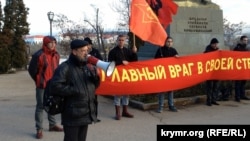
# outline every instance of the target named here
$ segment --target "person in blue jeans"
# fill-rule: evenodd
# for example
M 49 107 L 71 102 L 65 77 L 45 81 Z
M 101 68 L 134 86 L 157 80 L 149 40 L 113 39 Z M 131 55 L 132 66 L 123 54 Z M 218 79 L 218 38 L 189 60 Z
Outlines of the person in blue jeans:
M 176 49 L 174 48 L 173 47 L 173 38 L 169 36 L 166 40 L 165 45 L 163 47 L 159 47 L 158 50 L 157 50 L 154 58 L 156 59 L 159 58 L 176 57 L 178 57 L 178 53 Z M 163 110 L 164 106 L 165 94 L 169 95 L 168 96 L 168 102 L 169 110 L 175 112 L 177 112 L 178 111 L 174 105 L 173 94 L 175 92 L 171 91 L 166 91 L 168 92 L 162 92 L 158 94 L 158 102 L 159 104 L 157 112 L 161 113 Z
M 173 95 L 174 93 L 173 91 L 169 91 L 167 92 L 163 92 L 158 94 L 158 100 L 159 106 L 157 112 L 160 113 L 163 111 L 164 105 L 165 95 L 169 96 L 168 97 L 168 100 L 169 110 L 175 112 L 177 112 L 177 110 L 175 106 L 174 105 Z

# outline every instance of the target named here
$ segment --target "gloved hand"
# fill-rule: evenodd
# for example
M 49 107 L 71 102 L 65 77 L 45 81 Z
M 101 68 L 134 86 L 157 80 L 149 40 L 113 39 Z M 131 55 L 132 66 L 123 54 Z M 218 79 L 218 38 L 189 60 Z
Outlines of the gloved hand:
M 87 67 L 90 73 L 89 79 L 94 83 L 96 88 L 99 87 L 100 83 L 100 70 L 95 66 L 89 63 L 88 62 Z

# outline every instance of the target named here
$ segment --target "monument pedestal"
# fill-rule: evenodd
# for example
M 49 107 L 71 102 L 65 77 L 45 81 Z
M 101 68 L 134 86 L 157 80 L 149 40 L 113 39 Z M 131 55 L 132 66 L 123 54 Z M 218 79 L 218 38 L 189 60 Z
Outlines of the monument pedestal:
M 223 18 L 222 10 L 214 8 L 208 7 L 179 7 L 178 10 L 178 14 L 173 17 L 173 21 L 169 27 L 169 31 L 168 35 L 173 37 L 174 41 L 174 46 L 181 55 L 187 55 L 197 53 L 202 53 L 205 49 L 205 47 L 209 44 L 211 39 L 216 37 L 219 41 L 219 46 L 221 49 L 225 49 L 224 44 Z

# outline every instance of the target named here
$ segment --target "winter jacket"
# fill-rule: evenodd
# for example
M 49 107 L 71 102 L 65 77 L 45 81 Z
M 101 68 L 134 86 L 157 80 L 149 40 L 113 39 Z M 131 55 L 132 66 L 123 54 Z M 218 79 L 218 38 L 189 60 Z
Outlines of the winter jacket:
M 137 61 L 138 59 L 138 57 L 136 53 L 134 53 L 129 49 L 125 47 L 122 48 L 122 49 L 117 46 L 115 47 L 109 52 L 108 59 L 110 62 L 113 61 L 115 61 L 115 64 L 118 65 L 124 64 L 121 62 L 125 60 L 129 62 Z
M 92 48 L 92 50 L 88 53 L 91 55 L 99 59 L 99 60 L 103 60 L 103 58 L 98 50 L 94 48 Z
M 212 52 L 215 51 L 216 51 L 220 48 L 214 48 L 210 45 L 208 45 L 205 50 L 204 53 Z
M 173 56 L 178 55 L 178 53 L 176 49 L 172 47 L 162 46 L 164 47 L 159 47 L 158 50 L 157 50 L 154 58 L 162 58 L 165 57 L 163 58 L 171 57 L 175 57 Z
M 28 71 L 31 77 L 35 82 L 37 88 L 39 88 L 43 89 L 46 87 L 46 83 L 52 76 L 55 70 L 58 66 L 60 58 L 60 56 L 56 50 L 49 50 L 49 49 L 46 45 L 52 41 L 53 40 L 55 40 L 56 39 L 50 36 L 46 36 L 43 40 L 43 44 L 42 49 L 39 50 L 32 55 L 32 58 L 29 65 Z
M 96 72 L 95 66 L 88 64 L 80 62 L 72 53 L 68 60 L 62 63 L 56 70 L 54 75 L 51 80 L 52 92 L 55 95 L 64 96 L 64 110 L 61 115 L 62 119 L 62 124 L 68 126 L 80 126 L 90 124 L 97 121 L 96 114 L 96 105 L 94 104 L 95 96 L 95 91 L 97 87 L 98 87 L 100 83 L 100 79 Z
M 247 45 L 237 44 L 235 48 L 232 50 L 237 51 L 248 51 L 247 47 L 245 46 Z

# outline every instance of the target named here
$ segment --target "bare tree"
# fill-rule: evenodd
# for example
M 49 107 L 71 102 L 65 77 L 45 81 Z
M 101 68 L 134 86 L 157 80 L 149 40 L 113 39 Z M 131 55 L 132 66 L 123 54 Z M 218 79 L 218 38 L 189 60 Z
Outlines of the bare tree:
M 62 48 L 63 52 L 62 54 L 64 55 L 68 55 L 70 50 L 69 47 L 70 41 L 77 38 L 84 38 L 84 35 L 88 33 L 88 29 L 84 26 L 85 25 L 79 24 L 73 21 L 68 19 L 68 17 L 62 14 L 56 14 L 55 17 L 55 21 L 54 19 L 53 26 L 54 26 L 60 30 L 59 33 L 61 35 L 62 39 L 63 40 L 59 43 Z
M 130 6 L 131 0 L 118 0 L 116 1 L 110 6 L 114 12 L 118 13 L 120 15 L 119 18 L 120 18 L 117 24 L 118 26 L 118 31 L 122 30 L 123 31 L 129 31 L 129 26 L 130 10 Z
M 105 50 L 105 47 L 103 39 L 104 29 L 101 25 L 101 22 L 99 16 L 99 8 L 95 8 L 93 4 L 93 7 L 95 10 L 96 15 L 94 21 L 95 24 L 92 24 L 92 22 L 86 18 L 83 20 L 86 22 L 93 28 L 96 33 L 96 36 L 98 45 L 98 49 L 103 51 L 101 52 L 104 52 L 104 59 L 107 60 L 107 54 Z
M 120 19 L 118 23 L 118 31 L 122 31 L 128 33 L 129 39 L 129 46 L 131 49 L 134 45 L 135 46 L 138 48 L 139 51 L 140 46 L 144 45 L 144 41 L 139 38 L 139 37 L 135 35 L 131 32 L 130 31 L 129 26 L 130 12 L 130 8 L 131 0 L 119 0 L 115 2 L 114 2 L 111 8 L 120 15 Z
M 99 28 L 100 30 L 99 26 L 100 28 L 99 17 L 99 8 L 94 9 L 97 11 L 95 11 L 96 13 L 95 24 L 92 24 L 92 22 L 90 20 L 86 19 L 83 20 L 86 22 L 95 30 L 97 38 L 98 48 L 99 50 L 101 45 L 100 44 L 100 40 L 103 40 L 101 39 L 100 38 L 100 33 Z
M 245 24 L 244 22 L 239 22 L 241 23 L 235 24 L 230 22 L 226 19 L 224 17 L 223 22 L 224 33 L 225 39 L 225 45 L 229 46 L 231 50 L 232 48 L 236 43 L 235 36 L 237 35 L 241 35 Z

